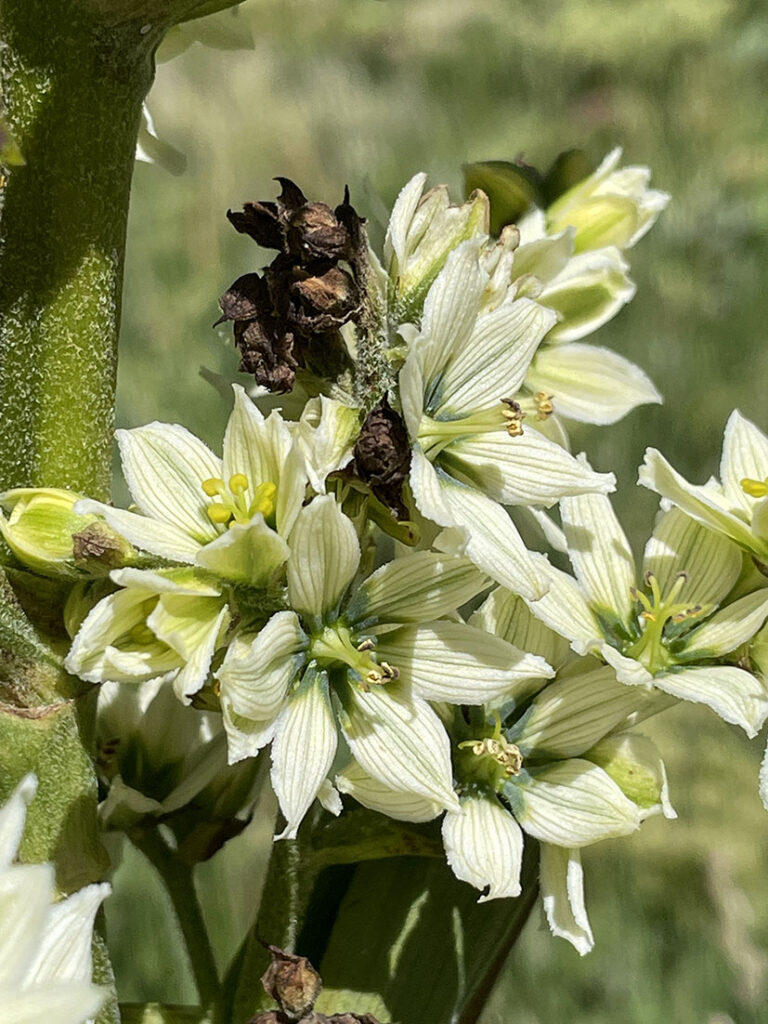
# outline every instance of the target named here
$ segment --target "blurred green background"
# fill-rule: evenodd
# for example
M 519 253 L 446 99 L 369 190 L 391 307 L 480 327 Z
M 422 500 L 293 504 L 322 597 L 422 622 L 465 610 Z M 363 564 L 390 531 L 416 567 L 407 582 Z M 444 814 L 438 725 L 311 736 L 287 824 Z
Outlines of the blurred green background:
M 655 498 L 633 484 L 645 445 L 657 445 L 680 470 L 698 481 L 717 471 L 723 425 L 734 406 L 767 430 L 768 355 L 764 343 L 768 304 L 768 125 L 764 89 L 768 70 L 768 11 L 763 4 L 722 0 L 629 0 L 622 4 L 593 0 L 249 0 L 237 11 L 210 20 L 224 46 L 250 32 L 252 49 L 221 51 L 197 44 L 159 69 L 150 102 L 160 136 L 186 155 L 187 171 L 176 177 L 155 166 L 137 165 L 129 232 L 118 406 L 119 425 L 132 426 L 157 418 L 184 423 L 215 446 L 219 444 L 229 405 L 196 374 L 200 365 L 231 375 L 237 365 L 228 330 L 212 331 L 219 295 L 238 275 L 261 264 L 259 252 L 226 223 L 226 208 L 275 195 L 274 175 L 293 177 L 309 196 L 336 203 L 349 183 L 353 202 L 380 240 L 388 209 L 402 184 L 419 169 L 460 193 L 462 162 L 522 156 L 545 166 L 560 149 L 581 145 L 596 161 L 614 144 L 624 145 L 626 161 L 651 165 L 655 184 L 674 196 L 656 229 L 628 254 L 639 295 L 596 339 L 639 363 L 665 394 L 665 406 L 638 410 L 616 427 L 578 430 L 573 445 L 587 450 L 596 467 L 619 475 L 617 506 L 639 551 L 651 527 Z M 649 821 L 633 840 L 601 845 L 585 853 L 589 908 L 598 947 L 586 960 L 542 930 L 536 911 L 494 994 L 482 1024 L 755 1023 L 768 1021 L 768 820 L 755 792 L 760 749 L 709 715 L 688 706 L 647 727 L 667 757 L 678 822 Z M 133 868 L 116 898 L 134 909 L 132 928 L 119 940 L 127 954 L 119 976 L 123 998 L 193 999 L 185 964 L 157 957 L 155 942 L 169 949 L 168 910 L 132 899 Z M 215 866 L 207 869 L 209 904 L 222 949 L 230 948 L 249 911 L 215 884 Z

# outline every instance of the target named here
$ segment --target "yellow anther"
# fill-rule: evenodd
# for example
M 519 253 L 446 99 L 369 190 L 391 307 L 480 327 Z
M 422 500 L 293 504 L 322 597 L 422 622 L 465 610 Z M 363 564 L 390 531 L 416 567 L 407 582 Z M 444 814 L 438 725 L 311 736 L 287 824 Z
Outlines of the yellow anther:
M 214 524 L 223 525 L 229 522 L 233 514 L 230 508 L 222 504 L 211 504 L 207 509 L 207 513 L 210 519 Z
M 212 689 L 215 696 L 220 698 L 221 692 L 221 684 L 219 680 L 215 679 L 213 683 Z
M 375 646 L 373 642 L 369 637 L 357 645 L 356 650 L 361 653 L 368 651 L 373 650 Z
M 223 480 L 219 478 L 208 478 L 202 482 L 201 486 L 205 494 L 210 497 L 221 495 L 226 492 L 226 486 Z
M 542 391 L 537 393 L 533 396 L 533 400 L 537 408 L 536 420 L 544 420 L 554 413 L 553 396 Z
M 274 513 L 275 504 L 274 501 L 277 489 L 274 483 L 269 481 L 259 485 L 255 490 L 253 499 L 249 508 L 250 515 L 254 515 L 259 512 L 266 518 L 270 516 Z
M 513 437 L 522 435 L 523 431 L 522 422 L 526 415 L 523 411 L 519 403 L 513 399 L 501 398 L 502 406 L 502 415 L 506 422 L 506 430 L 509 435 Z
M 384 679 L 390 681 L 398 679 L 400 675 L 399 669 L 396 667 L 391 665 L 383 660 L 380 664 Z
M 740 485 L 743 491 L 748 495 L 755 498 L 761 498 L 768 495 L 768 478 L 762 481 L 760 481 L 750 478 L 744 478 L 740 480 Z
M 249 485 L 247 477 L 243 474 L 239 473 L 235 473 L 230 477 L 229 484 L 230 491 L 235 495 L 241 495 L 248 489 Z

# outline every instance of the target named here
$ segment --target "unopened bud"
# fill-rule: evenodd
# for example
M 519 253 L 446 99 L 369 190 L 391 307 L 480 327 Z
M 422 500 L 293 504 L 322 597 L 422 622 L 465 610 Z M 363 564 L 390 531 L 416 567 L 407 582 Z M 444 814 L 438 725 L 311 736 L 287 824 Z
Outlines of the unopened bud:
M 45 488 L 11 489 L 0 496 L 0 505 L 8 514 L 8 519 L 0 514 L 0 533 L 15 556 L 26 566 L 42 575 L 74 577 L 78 574 L 74 564 L 73 535 L 89 526 L 97 518 L 92 515 L 78 515 L 73 512 L 74 505 L 83 496 L 63 489 Z

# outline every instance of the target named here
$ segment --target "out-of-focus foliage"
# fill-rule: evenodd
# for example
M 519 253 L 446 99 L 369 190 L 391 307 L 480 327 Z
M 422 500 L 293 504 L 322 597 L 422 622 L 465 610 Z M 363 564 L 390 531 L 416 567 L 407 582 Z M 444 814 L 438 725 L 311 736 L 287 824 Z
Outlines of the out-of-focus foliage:
M 183 422 L 212 444 L 221 436 L 230 403 L 195 375 L 200 364 L 231 374 L 238 362 L 227 330 L 209 328 L 218 315 L 217 298 L 231 280 L 253 267 L 253 245 L 227 224 L 225 209 L 273 192 L 272 176 L 291 176 L 309 196 L 336 203 L 345 182 L 377 242 L 396 191 L 416 170 L 428 170 L 432 183 L 446 181 L 459 200 L 463 162 L 523 157 L 546 166 L 559 150 L 580 145 L 597 161 L 614 145 L 623 144 L 627 161 L 651 165 L 654 184 L 674 197 L 656 228 L 631 255 L 638 298 L 595 338 L 643 366 L 665 395 L 665 406 L 641 408 L 615 428 L 578 428 L 573 437 L 598 470 L 617 469 L 620 486 L 616 507 L 636 545 L 649 533 L 656 498 L 632 485 L 645 445 L 655 445 L 689 479 L 701 481 L 716 471 L 722 426 L 733 407 L 768 429 L 765 267 L 768 263 L 768 128 L 763 85 L 768 67 L 768 19 L 759 4 L 708 0 L 643 0 L 620 6 L 592 0 L 450 0 L 248 0 L 236 15 L 253 30 L 254 51 L 223 53 L 193 45 L 178 59 L 161 66 L 151 102 L 158 133 L 187 155 L 188 172 L 177 179 L 152 166 L 137 166 L 130 231 L 119 390 L 120 425 L 132 426 L 156 418 Z M 585 855 L 597 949 L 586 961 L 538 932 L 534 921 L 510 962 L 483 1024 L 507 1024 L 512 1004 L 515 1024 L 692 1021 L 758 1024 L 768 993 L 765 816 L 756 793 L 756 751 L 721 723 L 686 711 L 650 728 L 666 756 L 680 820 L 664 829 L 651 819 L 633 844 L 615 842 Z M 124 974 L 125 998 L 141 997 Z

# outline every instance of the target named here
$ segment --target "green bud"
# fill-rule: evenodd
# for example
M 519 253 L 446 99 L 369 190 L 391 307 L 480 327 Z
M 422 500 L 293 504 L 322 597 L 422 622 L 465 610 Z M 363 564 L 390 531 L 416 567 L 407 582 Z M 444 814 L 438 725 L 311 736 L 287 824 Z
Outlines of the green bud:
M 562 152 L 558 155 L 544 177 L 543 188 L 545 205 L 552 204 L 561 195 L 575 186 L 593 173 L 594 165 L 583 150 L 577 149 L 571 149 Z
M 601 767 L 617 784 L 625 795 L 643 811 L 647 813 L 662 811 L 665 817 L 676 817 L 675 813 L 669 802 L 665 769 L 655 745 L 646 737 L 638 734 L 624 733 L 606 737 L 584 754 L 584 758 Z
M 572 207 L 560 218 L 549 215 L 548 220 L 548 228 L 551 233 L 556 233 L 570 226 L 575 229 L 574 247 L 576 252 L 582 252 L 612 246 L 622 249 L 629 245 L 639 226 L 638 211 L 636 203 L 629 197 L 617 195 L 604 195 L 587 199 L 582 203 Z
M 490 229 L 492 234 L 499 235 L 504 226 L 515 223 L 531 206 L 543 206 L 542 176 L 536 169 L 525 164 L 495 160 L 464 165 L 465 194 L 469 195 L 473 190 L 481 190 L 488 196 L 490 203 Z

